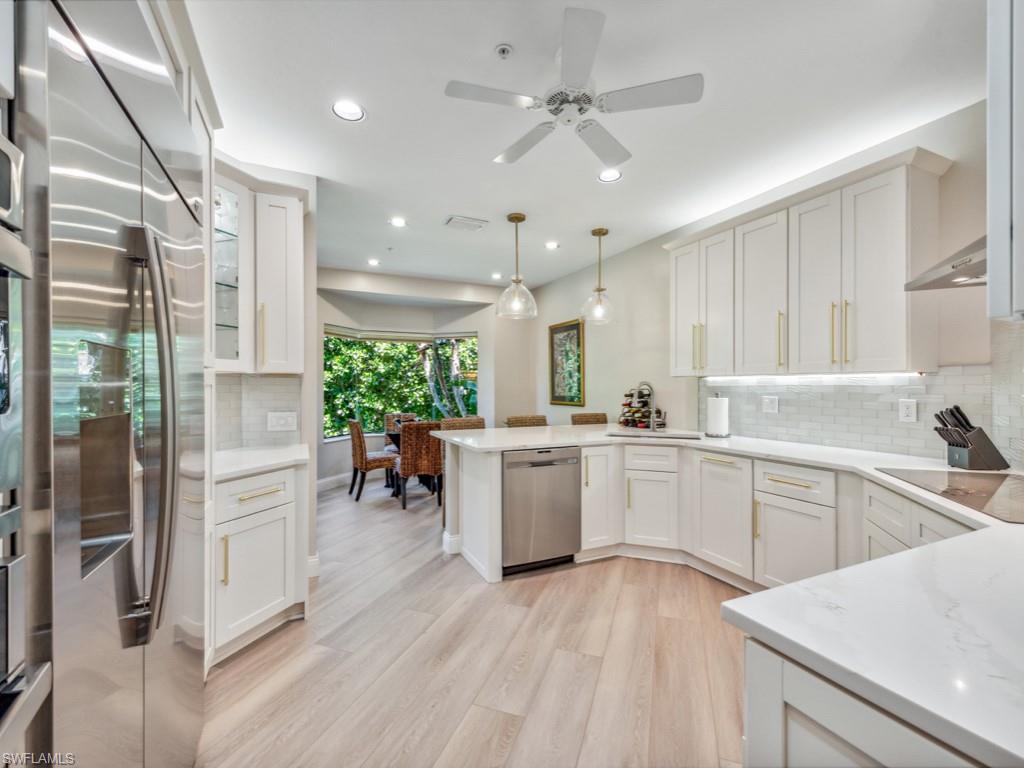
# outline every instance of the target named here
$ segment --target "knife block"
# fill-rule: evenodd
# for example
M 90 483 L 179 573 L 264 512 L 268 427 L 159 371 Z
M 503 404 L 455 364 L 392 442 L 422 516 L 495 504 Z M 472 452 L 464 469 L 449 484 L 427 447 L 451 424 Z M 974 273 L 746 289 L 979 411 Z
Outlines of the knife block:
M 949 466 L 970 470 L 1004 470 L 1009 468 L 1008 464 L 982 428 L 976 428 L 964 433 L 971 447 L 965 448 L 947 445 L 947 462 Z

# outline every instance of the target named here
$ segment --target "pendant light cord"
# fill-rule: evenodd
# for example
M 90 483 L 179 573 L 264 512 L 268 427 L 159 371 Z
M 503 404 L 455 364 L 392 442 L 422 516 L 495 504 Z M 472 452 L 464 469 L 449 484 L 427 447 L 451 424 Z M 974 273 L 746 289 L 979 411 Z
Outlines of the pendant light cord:
M 598 290 L 602 289 L 602 244 L 603 236 L 598 237 Z
M 514 222 L 515 234 L 515 269 L 514 280 L 520 280 L 519 261 L 519 239 L 518 230 L 519 222 Z

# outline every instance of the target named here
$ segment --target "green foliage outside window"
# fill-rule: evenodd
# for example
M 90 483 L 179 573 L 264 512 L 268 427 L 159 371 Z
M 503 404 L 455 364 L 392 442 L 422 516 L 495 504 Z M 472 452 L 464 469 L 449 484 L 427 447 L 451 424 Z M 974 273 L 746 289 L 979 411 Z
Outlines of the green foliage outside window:
M 383 432 L 385 413 L 394 412 L 414 413 L 421 418 L 430 419 L 477 414 L 476 376 L 478 361 L 477 338 L 435 339 L 431 342 L 363 340 L 327 335 L 324 340 L 324 437 L 337 437 L 348 433 L 347 420 L 357 419 L 368 433 Z

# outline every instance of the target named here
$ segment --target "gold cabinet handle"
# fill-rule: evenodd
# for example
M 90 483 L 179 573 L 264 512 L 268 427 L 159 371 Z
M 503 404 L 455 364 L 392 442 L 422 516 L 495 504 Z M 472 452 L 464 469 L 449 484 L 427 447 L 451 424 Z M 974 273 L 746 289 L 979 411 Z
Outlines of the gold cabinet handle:
M 707 362 L 706 351 L 706 326 L 700 322 L 698 325 L 698 341 L 699 345 L 698 368 L 702 370 L 706 367 Z
M 590 455 L 584 457 L 584 465 L 585 469 L 584 480 L 584 486 L 589 488 L 589 463 Z
M 777 313 L 777 367 L 783 367 L 785 364 L 783 353 L 783 336 L 784 312 L 780 310 Z
M 246 494 L 241 494 L 238 498 L 239 502 L 246 502 L 250 500 L 283 492 L 285 488 L 282 486 L 276 486 L 267 488 L 254 492 Z
M 259 366 L 262 368 L 266 364 L 265 323 L 265 304 L 260 302 L 258 312 L 258 326 L 259 348 Z
M 223 575 L 221 579 L 221 583 L 226 586 L 229 584 L 229 554 L 230 550 L 229 545 L 229 535 L 225 535 L 222 537 L 223 557 Z
M 698 334 L 697 330 L 698 326 L 697 324 L 691 324 L 691 356 L 692 368 L 696 371 L 699 367 L 697 354 L 698 346 Z
M 627 509 L 631 509 L 631 482 L 632 478 L 627 478 Z
M 753 537 L 755 540 L 760 538 L 760 521 L 759 523 L 760 502 L 756 498 L 753 502 Z
M 849 311 L 850 301 L 844 299 L 843 304 L 843 316 L 842 320 L 843 328 L 843 363 L 850 363 L 849 352 L 849 341 L 848 337 L 849 333 Z
M 831 302 L 829 313 L 830 319 L 829 323 L 830 331 L 830 353 L 831 363 L 834 364 L 838 362 L 836 355 L 835 332 L 835 314 L 837 306 L 836 302 Z
M 813 485 L 809 483 L 787 479 L 766 473 L 765 478 L 770 481 L 781 484 L 807 489 L 811 489 Z
M 702 455 L 700 460 L 711 462 L 730 465 L 734 465 L 737 463 L 733 460 L 707 455 Z

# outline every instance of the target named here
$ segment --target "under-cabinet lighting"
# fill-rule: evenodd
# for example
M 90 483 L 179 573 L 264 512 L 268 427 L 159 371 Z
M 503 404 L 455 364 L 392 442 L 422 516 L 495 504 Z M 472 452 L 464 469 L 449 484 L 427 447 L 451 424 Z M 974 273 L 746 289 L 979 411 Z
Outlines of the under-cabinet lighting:
M 792 385 L 894 385 L 923 377 L 924 373 L 912 372 L 890 372 L 888 373 L 846 373 L 800 374 L 745 375 L 723 376 L 709 376 L 704 378 L 705 383 L 709 385 L 750 386 L 777 385 L 781 386 Z

